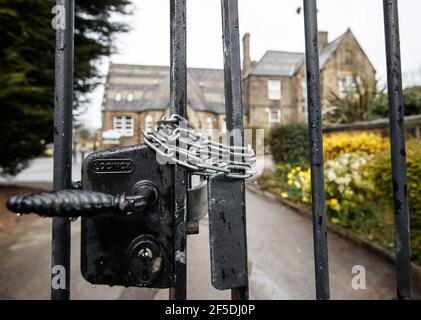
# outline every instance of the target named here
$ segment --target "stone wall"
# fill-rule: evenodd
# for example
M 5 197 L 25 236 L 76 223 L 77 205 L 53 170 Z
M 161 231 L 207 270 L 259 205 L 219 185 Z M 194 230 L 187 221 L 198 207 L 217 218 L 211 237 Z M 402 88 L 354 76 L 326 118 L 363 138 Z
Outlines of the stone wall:
M 351 76 L 356 76 L 370 81 L 374 81 L 376 72 L 366 55 L 351 32 L 347 32 L 336 50 L 327 62 L 321 73 L 321 79 L 322 85 L 321 89 L 322 105 L 329 105 L 329 98 L 333 91 L 337 96 L 339 93 L 339 89 L 338 82 L 340 77 L 348 75 Z
M 245 99 L 244 103 L 247 109 L 248 123 L 250 125 L 263 127 L 267 127 L 269 125 L 268 120 L 267 109 L 277 109 L 281 110 L 281 123 L 287 123 L 296 121 L 297 117 L 297 104 L 295 92 L 296 90 L 296 82 L 295 78 L 285 77 L 256 76 L 252 75 L 245 79 L 243 85 L 245 91 L 244 98 Z M 281 100 L 272 100 L 268 98 L 268 80 L 281 80 Z

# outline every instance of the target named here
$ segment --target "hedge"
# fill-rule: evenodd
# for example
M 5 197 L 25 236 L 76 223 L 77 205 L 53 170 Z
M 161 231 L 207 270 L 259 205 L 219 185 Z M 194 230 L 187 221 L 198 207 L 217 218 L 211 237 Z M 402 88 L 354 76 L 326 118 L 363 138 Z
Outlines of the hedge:
M 268 139 L 269 146 L 273 159 L 275 163 L 283 162 L 287 162 L 291 164 L 309 163 L 309 139 L 308 126 L 305 124 L 290 124 L 288 125 L 276 125 L 271 128 Z
M 415 261 L 421 262 L 421 140 L 417 140 L 413 139 L 408 141 L 406 151 L 407 159 L 408 194 L 411 231 L 411 236 L 412 256 Z M 368 168 L 377 198 L 392 210 L 392 178 L 390 158 L 390 150 L 387 149 L 374 157 Z
M 271 129 L 268 138 L 269 147 L 275 163 L 285 162 L 294 165 L 298 164 L 305 165 L 309 160 L 309 149 L 308 126 L 304 124 L 293 124 L 289 125 L 277 125 Z M 360 155 L 373 155 L 381 152 L 388 147 L 388 141 L 377 133 L 369 132 L 342 132 L 340 133 L 325 134 L 323 137 L 323 147 L 325 160 L 331 160 L 348 153 L 354 153 Z
M 379 134 L 372 132 L 367 132 L 362 131 L 358 132 L 342 132 L 323 135 L 323 142 L 324 156 L 326 160 L 334 159 L 345 154 L 350 153 L 361 155 L 373 155 L 381 152 L 386 149 L 388 145 L 388 141 Z

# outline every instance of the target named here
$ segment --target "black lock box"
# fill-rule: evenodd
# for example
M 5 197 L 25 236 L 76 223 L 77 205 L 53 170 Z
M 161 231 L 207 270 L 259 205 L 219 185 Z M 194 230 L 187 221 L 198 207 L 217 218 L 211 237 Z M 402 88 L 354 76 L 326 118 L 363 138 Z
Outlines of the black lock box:
M 120 194 L 133 195 L 143 193 L 147 187 L 153 189 L 155 194 L 155 200 L 146 208 L 132 212 L 128 215 L 117 215 L 110 213 L 82 219 L 81 271 L 85 279 L 93 284 L 100 284 L 164 288 L 168 288 L 172 286 L 173 237 L 173 214 L 174 210 L 173 181 L 173 165 L 162 165 L 157 162 L 156 153 L 144 145 L 126 147 L 97 152 L 89 155 L 83 163 L 82 172 L 82 189 L 96 191 L 114 195 Z

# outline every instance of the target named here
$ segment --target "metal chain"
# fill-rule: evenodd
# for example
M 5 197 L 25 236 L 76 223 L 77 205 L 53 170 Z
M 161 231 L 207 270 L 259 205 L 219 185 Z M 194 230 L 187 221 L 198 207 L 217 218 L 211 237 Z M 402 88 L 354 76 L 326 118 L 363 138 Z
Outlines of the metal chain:
M 254 152 L 250 145 L 246 147 L 240 146 L 231 146 L 213 141 L 206 136 L 196 131 L 193 125 L 187 119 L 175 114 L 168 118 L 164 118 L 157 122 L 157 127 L 143 130 L 144 142 L 159 155 L 170 163 L 182 166 L 197 175 L 211 176 L 221 174 L 231 178 L 240 179 L 247 179 L 257 172 L 253 170 L 256 161 Z

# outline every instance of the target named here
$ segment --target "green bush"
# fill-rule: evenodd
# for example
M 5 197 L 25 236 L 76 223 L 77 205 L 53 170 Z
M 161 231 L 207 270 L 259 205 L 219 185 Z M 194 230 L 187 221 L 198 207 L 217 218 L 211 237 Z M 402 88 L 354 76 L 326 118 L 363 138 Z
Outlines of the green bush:
M 409 206 L 411 230 L 411 242 L 413 259 L 419 263 L 421 262 L 421 140 L 413 140 L 407 141 L 407 166 L 408 186 Z M 378 198 L 384 205 L 389 207 L 391 212 L 392 200 L 392 179 L 390 159 L 390 150 L 386 150 L 376 155 L 368 168 L 371 174 L 371 179 L 373 186 L 373 190 Z
M 291 164 L 299 164 L 309 162 L 309 145 L 308 126 L 304 124 L 289 124 L 287 125 L 275 125 L 270 131 L 268 141 L 272 156 L 275 163 L 283 162 L 287 162 Z

